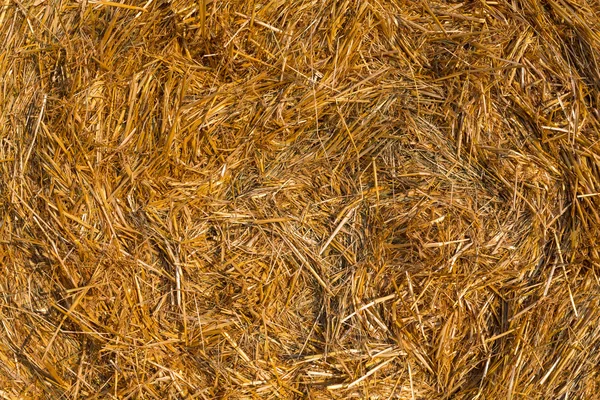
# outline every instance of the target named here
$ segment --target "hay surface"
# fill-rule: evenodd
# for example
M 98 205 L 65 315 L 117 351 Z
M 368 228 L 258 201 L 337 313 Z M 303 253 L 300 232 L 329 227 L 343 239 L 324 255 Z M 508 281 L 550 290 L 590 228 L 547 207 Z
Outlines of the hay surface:
M 593 399 L 600 391 L 600 293 L 598 240 L 600 236 L 600 4 L 597 0 L 399 1 L 376 0 L 210 1 L 3 0 L 0 9 L 0 396 L 5 399 L 192 399 L 351 399 Z

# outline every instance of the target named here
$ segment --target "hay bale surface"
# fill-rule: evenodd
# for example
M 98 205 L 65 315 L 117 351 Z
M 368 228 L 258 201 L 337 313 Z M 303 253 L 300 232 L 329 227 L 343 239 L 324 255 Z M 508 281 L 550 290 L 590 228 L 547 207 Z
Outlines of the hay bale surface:
M 0 399 L 250 399 L 593 399 L 600 390 L 600 260 L 598 242 L 600 235 L 600 3 L 595 0 L 402 1 L 374 0 L 231 1 L 197 0 L 5 0 L 0 7 Z

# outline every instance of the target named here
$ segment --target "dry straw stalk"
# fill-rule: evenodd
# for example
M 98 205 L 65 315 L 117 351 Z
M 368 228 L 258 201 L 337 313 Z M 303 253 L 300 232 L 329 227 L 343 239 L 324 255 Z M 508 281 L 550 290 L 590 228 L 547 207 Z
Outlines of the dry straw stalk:
M 600 112 L 600 3 L 596 0 L 405 1 L 401 0 L 197 1 L 179 0 L 0 0 L 0 399 L 594 399 L 600 391 Z

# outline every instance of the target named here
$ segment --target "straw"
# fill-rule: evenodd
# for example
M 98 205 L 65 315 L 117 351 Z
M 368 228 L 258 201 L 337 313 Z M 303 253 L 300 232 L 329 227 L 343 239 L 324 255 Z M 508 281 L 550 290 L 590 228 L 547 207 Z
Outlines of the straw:
M 0 4 L 0 399 L 594 399 L 600 389 L 600 195 L 600 4 L 592 0 L 404 1 L 370 0 L 237 1 L 131 0 L 17 0 Z

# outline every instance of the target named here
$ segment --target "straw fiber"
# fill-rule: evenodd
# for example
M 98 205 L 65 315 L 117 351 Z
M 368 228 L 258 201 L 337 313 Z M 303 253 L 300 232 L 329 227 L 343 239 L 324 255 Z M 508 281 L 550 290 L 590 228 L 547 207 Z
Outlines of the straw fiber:
M 597 399 L 600 392 L 600 4 L 599 0 L 297 0 L 0 0 L 0 399 Z

